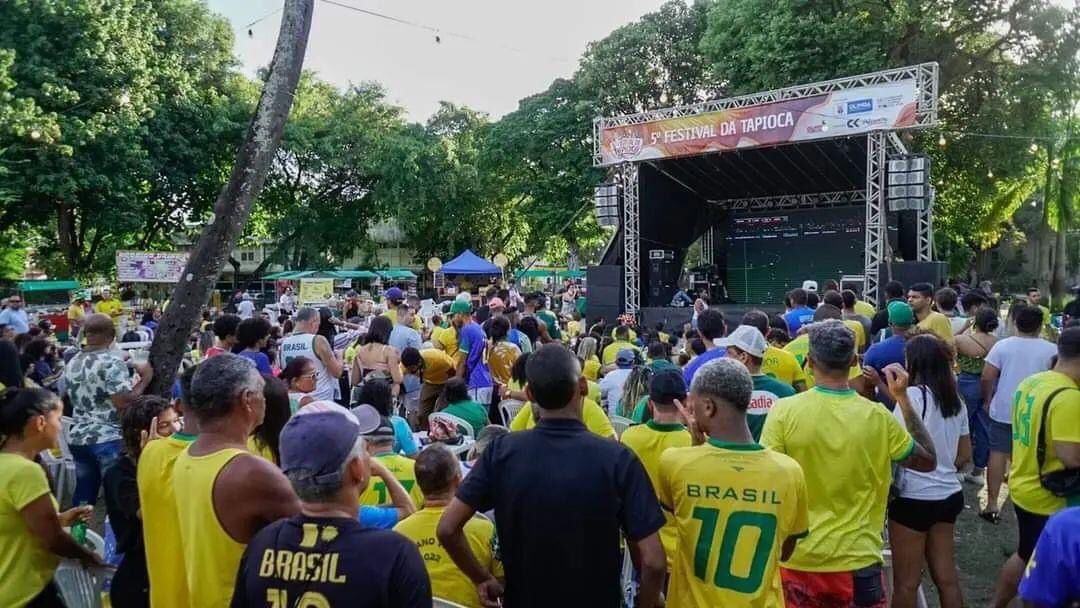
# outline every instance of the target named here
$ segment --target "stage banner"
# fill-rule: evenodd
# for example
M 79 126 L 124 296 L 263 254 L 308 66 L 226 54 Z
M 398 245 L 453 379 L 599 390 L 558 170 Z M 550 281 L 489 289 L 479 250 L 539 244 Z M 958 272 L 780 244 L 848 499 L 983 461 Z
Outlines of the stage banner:
M 156 283 L 178 283 L 188 260 L 188 252 L 162 252 L 128 251 L 122 250 L 116 252 L 117 279 L 119 283 L 133 282 Z
M 608 165 L 622 162 L 669 158 L 738 149 L 861 134 L 876 130 L 893 129 L 914 126 L 917 97 L 916 80 L 908 79 L 891 83 L 843 90 L 814 96 L 700 114 L 658 120 L 641 124 L 602 128 L 600 134 L 602 165 Z
M 334 289 L 334 283 L 333 279 L 328 278 L 326 279 L 300 279 L 299 300 L 301 304 L 320 303 L 330 300 L 333 295 Z

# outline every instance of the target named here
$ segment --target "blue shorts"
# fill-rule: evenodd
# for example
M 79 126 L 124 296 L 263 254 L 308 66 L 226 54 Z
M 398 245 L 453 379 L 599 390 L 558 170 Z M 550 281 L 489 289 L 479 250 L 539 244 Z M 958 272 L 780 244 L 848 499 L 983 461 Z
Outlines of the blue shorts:
M 991 419 L 989 431 L 989 446 L 991 451 L 1007 454 L 1011 454 L 1012 446 L 1012 431 L 1011 424 L 1002 423 Z

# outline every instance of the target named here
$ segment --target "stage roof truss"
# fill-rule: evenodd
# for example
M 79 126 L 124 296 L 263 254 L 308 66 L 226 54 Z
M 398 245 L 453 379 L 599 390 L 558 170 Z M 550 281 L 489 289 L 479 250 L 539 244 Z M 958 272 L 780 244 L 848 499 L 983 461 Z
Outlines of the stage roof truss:
M 866 202 L 866 190 L 851 190 L 849 191 L 826 192 L 798 195 L 788 195 L 757 197 L 738 199 L 708 200 L 709 204 L 734 212 L 749 212 L 769 210 L 800 209 L 861 205 Z

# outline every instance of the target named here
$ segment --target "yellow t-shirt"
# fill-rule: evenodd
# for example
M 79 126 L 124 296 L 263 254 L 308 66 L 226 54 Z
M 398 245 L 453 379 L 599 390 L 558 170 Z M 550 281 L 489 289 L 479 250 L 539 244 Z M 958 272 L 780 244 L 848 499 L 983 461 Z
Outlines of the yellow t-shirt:
M 627 446 L 638 458 L 644 467 L 654 489 L 659 488 L 659 472 L 661 455 L 670 448 L 691 447 L 692 441 L 689 431 L 681 424 L 663 424 L 650 420 L 644 424 L 632 426 L 625 431 L 620 438 L 620 442 Z M 678 544 L 678 532 L 672 512 L 664 511 L 666 524 L 660 531 L 660 537 L 667 559 L 668 572 L 672 572 Z
M 930 311 L 926 318 L 916 324 L 916 328 L 927 329 L 940 338 L 950 344 L 954 342 L 951 323 L 947 317 L 940 313 L 935 311 Z
M 147 568 L 150 584 L 150 600 L 152 608 L 186 608 L 189 603 L 184 564 L 184 556 L 173 484 L 173 471 L 177 458 L 196 437 L 180 433 L 175 433 L 169 437 L 149 442 L 140 455 L 137 467 L 137 481 L 142 519 Z
M 213 505 L 213 489 L 217 476 L 233 458 L 250 455 L 246 450 L 227 448 L 202 456 L 192 457 L 189 448 L 180 453 L 175 462 L 173 484 L 178 516 L 178 528 L 182 542 L 182 551 L 187 587 L 191 592 L 189 599 L 192 608 L 207 606 L 226 606 L 230 604 L 241 559 L 246 546 L 233 539 L 223 528 Z
M 81 304 L 71 304 L 68 309 L 67 316 L 70 322 L 81 323 L 85 316 L 85 310 Z
M 437 349 L 425 349 L 420 351 L 421 356 L 424 362 L 423 377 L 423 382 L 433 385 L 444 385 L 456 371 L 456 363 L 454 359 L 444 351 Z
M 47 494 L 56 508 L 56 500 L 50 493 L 48 479 L 40 465 L 20 455 L 0 452 L 0 548 L 0 606 L 24 606 L 42 591 L 53 577 L 60 559 L 46 549 L 43 541 L 35 536 L 23 519 L 21 511 L 31 503 Z
M 581 322 L 575 320 L 571 320 L 566 324 L 566 329 L 563 333 L 563 342 L 569 342 L 581 334 Z
M 1080 443 L 1080 391 L 1076 383 L 1067 375 L 1051 370 L 1033 375 L 1022 381 L 1018 387 L 1014 398 L 1012 432 L 1012 462 L 1009 479 L 1009 489 L 1013 502 L 1023 510 L 1042 515 L 1050 515 L 1068 506 L 1080 506 L 1080 497 L 1070 500 L 1055 496 L 1041 486 L 1037 456 L 1038 435 L 1041 427 L 1043 410 L 1050 395 L 1061 388 L 1067 389 L 1056 394 L 1047 413 L 1045 438 L 1046 446 L 1043 474 L 1065 469 L 1063 463 L 1058 459 L 1053 445 L 1054 441 Z
M 587 380 L 588 386 L 588 393 L 587 398 L 598 403 L 601 399 L 601 391 L 598 383 L 591 380 Z
M 844 325 L 852 331 L 855 337 L 855 348 L 856 352 L 861 352 L 866 343 L 865 329 L 861 323 L 856 320 L 851 319 L 847 320 L 843 320 Z
M 602 356 L 602 365 L 610 365 L 615 363 L 619 351 L 626 349 L 628 349 L 640 352 L 640 349 L 632 343 L 627 341 L 615 341 L 604 349 Z
M 809 335 L 804 333 L 793 340 L 786 345 L 783 350 L 793 355 L 803 372 L 807 388 L 811 388 L 815 385 L 813 374 L 807 369 L 807 364 L 809 345 Z M 850 380 L 860 377 L 862 373 L 857 361 L 849 370 L 848 379 Z
M 679 533 L 678 551 L 668 590 L 668 607 L 738 606 L 760 608 L 784 605 L 779 579 L 778 563 L 783 543 L 789 538 L 806 536 L 808 528 L 808 506 L 806 484 L 800 466 L 791 458 L 755 444 L 729 444 L 710 438 L 706 444 L 694 447 L 668 450 L 660 457 L 658 490 L 659 499 L 665 510 L 673 513 Z
M 873 305 L 867 302 L 859 300 L 856 301 L 853 307 L 855 312 L 866 317 L 867 318 L 872 319 L 875 315 L 877 311 Z
M 891 465 L 907 458 L 914 448 L 914 441 L 908 432 L 887 409 L 858 395 L 854 390 L 840 391 L 816 387 L 811 390 L 778 401 L 771 408 L 761 435 L 763 445 L 793 458 L 801 465 L 805 475 L 810 511 L 810 536 L 800 543 L 785 567 L 810 572 L 850 572 L 882 561 L 882 529 L 892 474 Z
M 402 485 L 418 509 L 423 503 L 423 495 L 416 481 L 414 460 L 392 452 L 386 452 L 375 455 Z M 392 504 L 392 500 L 383 480 L 374 477 L 360 497 L 360 505 L 379 506 Z
M 99 314 L 104 314 L 110 316 L 115 322 L 122 314 L 123 310 L 123 306 L 121 302 L 114 298 L 100 300 L 95 306 L 95 312 Z
M 268 445 L 263 445 L 256 441 L 254 436 L 249 436 L 247 440 L 247 448 L 251 453 L 260 457 L 277 466 L 277 464 L 274 459 L 273 453 Z
M 594 355 L 584 362 L 582 374 L 588 379 L 595 382 L 598 379 L 601 366 L 600 359 Z
M 637 339 L 637 333 L 632 329 L 628 329 L 628 338 L 629 342 L 635 342 Z M 617 328 L 613 328 L 610 333 L 610 335 L 614 340 Z
M 584 401 L 582 414 L 583 422 L 589 431 L 601 437 L 608 438 L 615 438 L 616 434 L 604 410 L 593 400 L 586 398 Z M 530 403 L 525 403 L 511 422 L 509 428 L 511 432 L 528 430 L 534 428 L 536 423 L 532 415 L 532 409 Z
M 436 536 L 436 529 L 446 507 L 423 508 L 396 525 L 393 529 L 415 543 L 422 557 L 431 582 L 432 596 L 447 600 L 472 608 L 480 608 L 481 604 L 474 584 L 454 563 Z M 497 539 L 494 524 L 480 515 L 476 515 L 464 525 L 464 534 L 473 554 L 484 569 L 498 578 L 504 578 L 503 566 L 498 557 Z
M 459 350 L 457 330 L 453 327 L 442 328 L 440 327 L 433 330 L 432 337 L 432 341 L 435 346 L 452 357 L 456 356 Z
M 792 353 L 769 344 L 763 358 L 761 371 L 766 375 L 770 376 L 784 383 L 792 386 L 797 382 L 806 382 L 807 376 L 800 363 Z
M 389 318 L 396 326 L 397 322 L 397 309 L 391 309 L 384 312 L 382 316 Z M 414 316 L 414 319 L 411 325 L 412 328 L 418 331 L 421 331 L 423 326 L 421 320 L 418 316 Z

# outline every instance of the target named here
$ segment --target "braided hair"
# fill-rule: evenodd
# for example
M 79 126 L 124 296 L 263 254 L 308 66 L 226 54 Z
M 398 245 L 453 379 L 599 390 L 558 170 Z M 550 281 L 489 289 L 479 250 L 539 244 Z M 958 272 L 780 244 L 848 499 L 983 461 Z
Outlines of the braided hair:
M 34 388 L 7 388 L 0 395 L 0 446 L 4 445 L 9 437 L 21 438 L 29 421 L 38 416 L 44 416 L 63 406 L 56 394 L 44 389 Z

